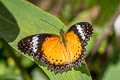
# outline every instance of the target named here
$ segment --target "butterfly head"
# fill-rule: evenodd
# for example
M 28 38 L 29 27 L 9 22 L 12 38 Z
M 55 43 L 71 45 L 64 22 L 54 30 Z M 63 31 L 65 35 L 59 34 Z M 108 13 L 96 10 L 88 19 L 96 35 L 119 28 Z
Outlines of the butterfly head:
M 63 35 L 64 35 L 64 33 L 63 29 L 60 29 L 60 34 Z

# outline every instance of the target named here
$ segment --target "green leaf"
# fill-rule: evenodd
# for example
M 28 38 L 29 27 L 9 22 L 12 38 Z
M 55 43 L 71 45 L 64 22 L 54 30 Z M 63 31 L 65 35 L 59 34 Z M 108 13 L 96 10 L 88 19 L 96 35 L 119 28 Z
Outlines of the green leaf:
M 119 51 L 113 54 L 112 58 L 110 58 L 104 67 L 105 68 L 101 71 L 100 75 L 101 74 L 99 78 L 99 80 L 116 80 L 120 79 L 119 72 L 120 74 L 120 49 Z
M 0 76 L 0 80 L 22 80 L 21 76 L 11 75 L 2 75 L 4 76 Z
M 32 80 L 41 80 L 39 79 L 44 80 L 49 80 L 49 78 L 44 75 L 43 76 L 43 72 L 39 67 L 32 70 Z
M 59 32 L 62 27 L 66 32 L 67 28 L 60 20 L 53 16 L 41 10 L 35 6 L 28 2 L 23 0 L 1 0 L 0 7 L 1 8 L 0 13 L 0 37 L 1 37 L 6 40 L 11 47 L 20 53 L 21 53 L 17 48 L 17 44 L 19 41 L 20 40 L 25 37 L 28 36 L 35 34 L 46 33 L 51 33 L 59 35 Z M 59 73 L 55 75 L 53 71 L 47 70 L 47 67 L 42 66 L 40 62 L 34 61 L 34 59 L 32 57 L 22 54 L 39 65 L 42 69 L 48 76 L 51 80 L 91 80 L 91 77 L 86 64 L 84 65 L 80 68 L 71 68 L 73 69 L 67 72 L 63 72 L 62 74 Z

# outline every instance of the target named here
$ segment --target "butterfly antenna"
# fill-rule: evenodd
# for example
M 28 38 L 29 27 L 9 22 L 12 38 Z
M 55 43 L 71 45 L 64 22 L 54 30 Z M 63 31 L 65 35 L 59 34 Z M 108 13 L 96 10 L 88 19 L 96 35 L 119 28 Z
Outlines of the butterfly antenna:
M 41 19 L 40 20 L 47 23 L 49 23 L 47 24 L 54 26 L 57 30 L 58 28 L 54 25 L 45 20 Z

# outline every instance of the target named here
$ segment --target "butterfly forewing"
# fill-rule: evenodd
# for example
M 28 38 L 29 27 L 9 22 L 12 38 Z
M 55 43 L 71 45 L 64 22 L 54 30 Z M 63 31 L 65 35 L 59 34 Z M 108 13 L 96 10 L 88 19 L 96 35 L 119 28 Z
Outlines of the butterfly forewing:
M 42 45 L 46 38 L 49 37 L 54 36 L 56 35 L 48 34 L 36 34 L 38 35 L 33 35 L 25 38 L 19 41 L 18 45 L 18 49 L 22 51 L 20 52 L 22 52 L 29 55 L 34 57 L 35 59 L 40 60 L 40 59 L 42 56 Z
M 71 27 L 70 28 L 68 31 L 69 32 L 70 31 L 74 31 L 76 35 L 77 34 L 78 35 L 81 41 L 84 45 L 85 47 L 87 45 L 87 41 L 90 40 L 91 35 L 92 37 L 93 31 L 91 24 L 90 24 L 87 22 L 81 22 L 79 23 L 78 23 L 74 25 Z

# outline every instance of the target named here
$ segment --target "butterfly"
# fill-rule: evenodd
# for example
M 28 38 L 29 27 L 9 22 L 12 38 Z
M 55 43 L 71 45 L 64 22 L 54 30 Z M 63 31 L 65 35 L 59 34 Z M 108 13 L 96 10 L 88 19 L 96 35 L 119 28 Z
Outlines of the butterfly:
M 72 25 L 65 33 L 62 28 L 59 33 L 60 33 L 60 35 L 52 34 L 48 33 L 38 34 L 26 37 L 18 42 L 18 49 L 22 52 L 29 55 L 29 56 L 33 56 L 34 59 L 42 62 L 43 64 L 44 65 L 48 67 L 48 69 L 53 70 L 54 72 L 54 73 L 66 71 L 72 67 L 79 67 L 83 64 L 84 64 L 85 53 L 86 51 L 85 46 L 87 45 L 87 41 L 89 41 L 91 36 L 92 36 L 93 32 L 92 25 L 87 22 L 82 22 Z

